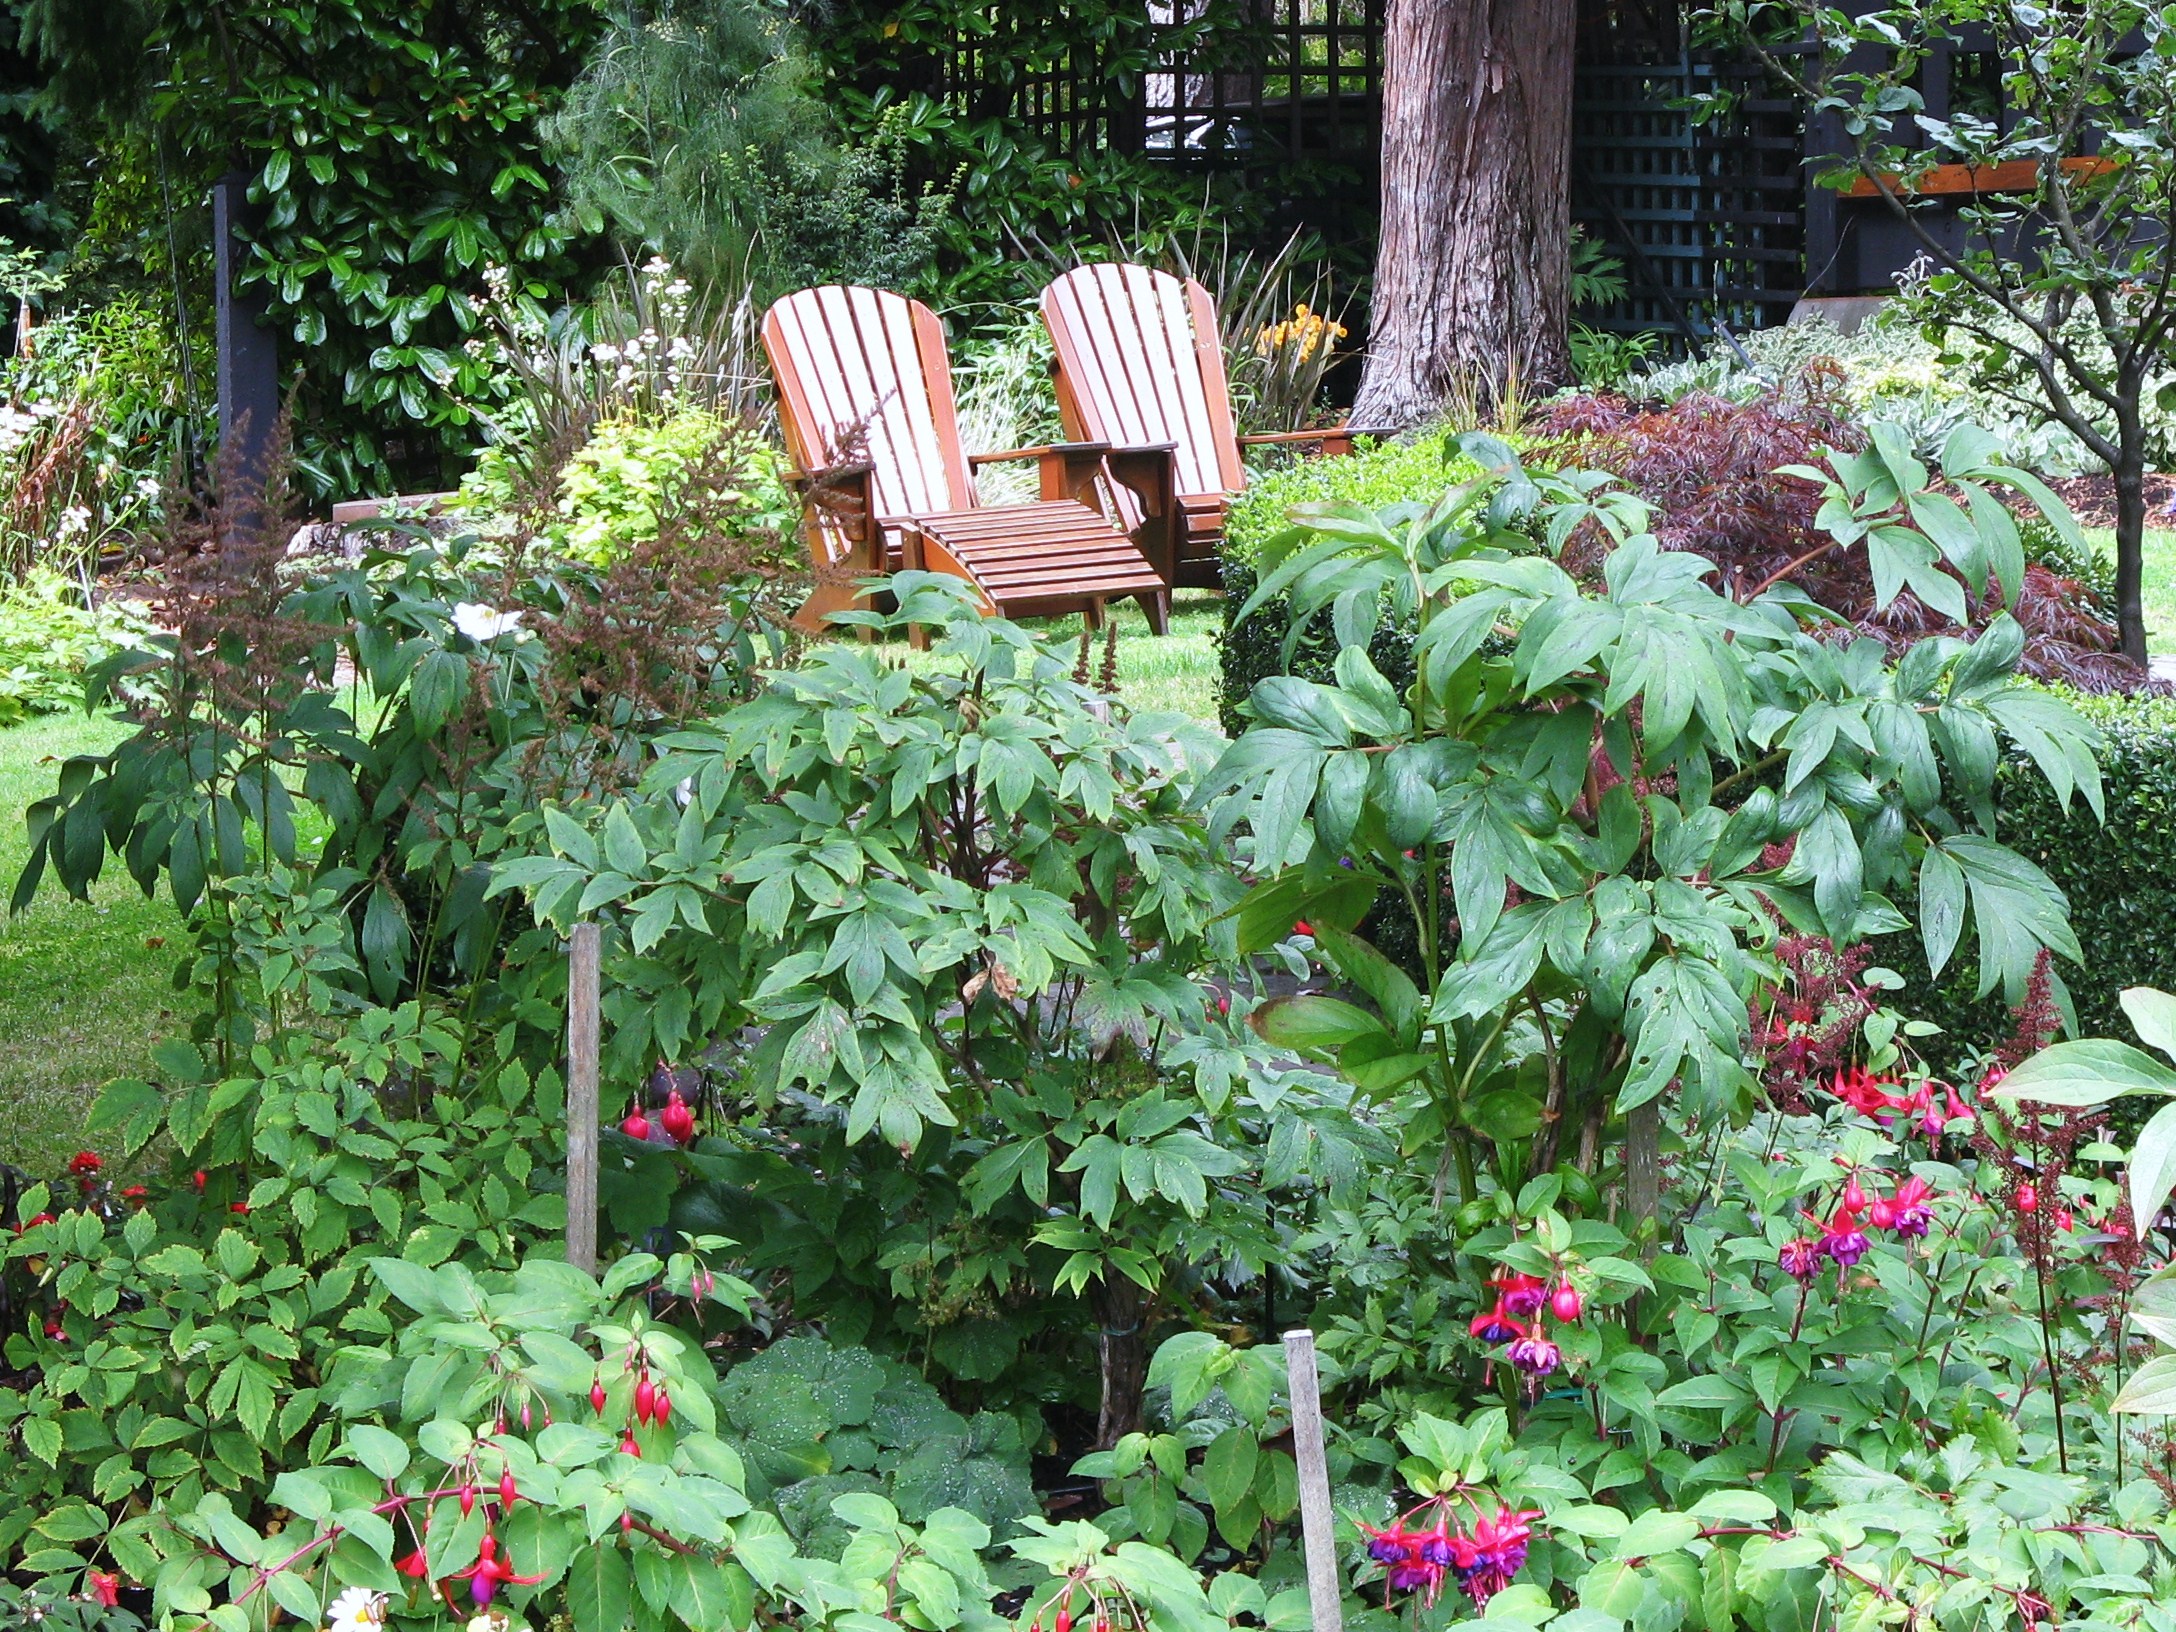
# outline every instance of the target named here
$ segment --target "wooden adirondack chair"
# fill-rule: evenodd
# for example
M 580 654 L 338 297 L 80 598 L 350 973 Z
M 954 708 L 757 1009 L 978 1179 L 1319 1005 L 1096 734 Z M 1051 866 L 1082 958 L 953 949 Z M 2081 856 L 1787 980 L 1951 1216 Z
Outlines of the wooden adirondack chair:
M 1214 302 L 1200 282 L 1131 264 L 1099 264 L 1080 267 L 1053 280 L 1040 297 L 1040 309 L 1055 350 L 1057 392 L 1064 426 L 1069 436 L 1117 443 L 1170 442 L 1176 445 L 1176 586 L 1221 587 L 1218 551 L 1231 498 L 1247 484 L 1241 446 L 1313 442 L 1326 454 L 1350 453 L 1355 436 L 1391 434 L 1352 427 L 1240 436 L 1236 432 Z
M 962 450 L 944 332 L 930 308 L 890 292 L 827 285 L 785 296 L 764 315 L 761 338 L 778 383 L 783 434 L 805 499 L 804 531 L 820 581 L 793 621 L 814 633 L 828 615 L 863 603 L 855 580 L 903 567 L 964 577 L 979 590 L 987 613 L 1026 617 L 1082 610 L 1097 625 L 1107 600 L 1138 598 L 1158 635 L 1166 631 L 1172 549 L 1171 448 L 1114 447 L 1099 440 L 967 456 Z M 1031 457 L 1039 462 L 1041 499 L 1031 503 L 984 506 L 974 486 L 972 466 Z M 1131 494 L 1136 515 L 1123 530 L 1090 503 L 1105 469 Z

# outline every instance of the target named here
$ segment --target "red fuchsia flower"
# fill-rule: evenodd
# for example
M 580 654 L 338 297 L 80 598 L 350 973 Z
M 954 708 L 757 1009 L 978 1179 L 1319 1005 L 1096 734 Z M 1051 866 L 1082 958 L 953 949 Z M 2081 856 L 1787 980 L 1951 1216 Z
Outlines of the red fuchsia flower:
M 1811 1282 L 1822 1270 L 1822 1249 L 1814 1240 L 1804 1237 L 1797 1237 L 1785 1243 L 1778 1251 L 1778 1260 L 1782 1268 L 1793 1278 L 1801 1282 Z
M 141 1185 L 132 1185 L 123 1189 L 120 1193 L 122 1199 L 140 1208 L 148 1204 L 149 1192 L 148 1187 Z
M 1901 1182 L 1886 1203 L 1890 1216 L 1885 1222 L 1877 1213 L 1874 1221 L 1902 1236 L 1923 1237 L 1928 1233 L 1932 1215 L 1929 1203 L 1933 1193 L 1930 1184 L 1913 1174 Z
M 1569 1282 L 1561 1282 L 1550 1296 L 1549 1305 L 1551 1313 L 1561 1323 L 1575 1323 L 1580 1319 L 1583 1309 L 1582 1295 Z
M 1293 925 L 1293 935 L 1312 937 L 1314 933 L 1310 923 L 1305 920 L 1296 920 Z
M 67 1165 L 67 1172 L 80 1178 L 97 1176 L 102 1170 L 103 1160 L 95 1151 L 83 1150 L 75 1154 Z
M 1478 1518 L 1472 1528 L 1473 1565 L 1461 1574 L 1461 1583 L 1477 1607 L 1485 1607 L 1490 1598 L 1507 1586 L 1525 1562 L 1532 1533 L 1529 1520 L 1539 1516 L 1539 1510 L 1514 1510 L 1500 1506 L 1495 1516 Z
M 466 1569 L 455 1574 L 452 1579 L 469 1579 L 471 1600 L 480 1607 L 489 1606 L 500 1585 L 534 1585 L 544 1581 L 545 1575 L 522 1576 L 514 1572 L 511 1562 L 498 1556 L 498 1539 L 487 1531 L 480 1541 L 478 1560 Z
M 1504 1301 L 1500 1298 L 1491 1310 L 1475 1317 L 1470 1323 L 1469 1330 L 1474 1337 L 1491 1345 L 1510 1341 L 1520 1335 L 1521 1329 L 1504 1306 Z
M 1543 1278 L 1521 1272 L 1499 1270 L 1490 1283 L 1499 1289 L 1502 1307 L 1515 1318 L 1528 1319 L 1542 1307 L 1549 1287 Z
M 1831 1090 L 1853 1109 L 1886 1125 L 1902 1107 L 1901 1101 L 1887 1090 L 1897 1086 L 1892 1078 L 1871 1076 L 1862 1067 L 1855 1066 L 1837 1072 L 1831 1083 Z
M 1821 1250 L 1842 1268 L 1848 1268 L 1856 1264 L 1869 1249 L 1870 1241 L 1858 1227 L 1856 1216 L 1851 1209 L 1839 1208 L 1833 1219 L 1824 1228 L 1821 1243 Z
M 1557 1368 L 1561 1358 L 1558 1346 L 1537 1331 L 1510 1343 L 1506 1357 L 1515 1368 L 1535 1379 L 1547 1376 Z
M 117 1608 L 121 1583 L 118 1574 L 87 1570 L 84 1597 L 104 1608 Z
M 395 1567 L 399 1574 L 414 1579 L 422 1579 L 427 1577 L 429 1573 L 428 1561 L 424 1550 L 419 1547 L 396 1562 Z
M 666 1106 L 661 1113 L 659 1121 L 667 1135 L 676 1145 L 685 1146 L 693 1139 L 695 1125 L 694 1117 L 676 1087 L 671 1092 Z

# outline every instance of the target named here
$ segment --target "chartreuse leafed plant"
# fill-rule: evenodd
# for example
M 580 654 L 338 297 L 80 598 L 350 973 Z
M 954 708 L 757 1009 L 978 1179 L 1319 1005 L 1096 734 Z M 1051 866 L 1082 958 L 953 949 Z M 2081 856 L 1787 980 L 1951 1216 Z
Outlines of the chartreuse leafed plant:
M 1370 1008 L 1333 995 L 1294 996 L 1255 1013 L 1269 1039 L 1331 1060 L 1369 1096 L 1423 1086 L 1426 1100 L 1402 1131 L 1408 1152 L 1440 1151 L 1439 1192 L 1478 1198 L 1484 1162 L 1509 1190 L 1571 1155 L 1592 1174 L 1613 1117 L 1629 1117 L 1633 1215 L 1652 1214 L 1654 1101 L 1674 1086 L 1689 1115 L 1741 1115 L 1755 1087 L 1745 1059 L 1748 1002 L 1778 975 L 1771 949 L 1785 924 L 1847 942 L 1903 924 L 1886 893 L 1916 888 L 1929 963 L 1944 968 L 1968 925 L 1977 929 L 1982 987 L 2021 989 L 2043 948 L 2078 959 L 2059 893 L 2033 864 L 1995 841 L 1989 793 L 2004 740 L 2026 753 L 2062 799 L 2101 805 L 2092 732 L 2065 703 L 2013 679 L 2022 644 L 2016 622 L 2001 613 L 1974 640 L 1926 639 L 1893 666 L 1872 640 L 1828 644 L 1800 624 L 1805 602 L 1784 582 L 1742 606 L 1716 590 L 1705 559 L 1657 547 L 1641 504 L 1590 473 L 1527 474 L 1504 445 L 1470 435 L 1460 444 L 1484 469 L 1429 508 L 1316 507 L 1267 552 L 1255 603 L 1284 597 L 1298 627 L 1327 607 L 1342 643 L 1334 686 L 1275 676 L 1254 687 L 1249 727 L 1196 794 L 1216 836 L 1251 826 L 1257 882 L 1237 917 L 1243 951 L 1300 935 Z M 1386 602 L 1414 628 L 1415 680 L 1402 695 L 1377 674 L 1363 647 Z M 1353 931 L 1384 897 L 1418 926 L 1417 966 L 1402 968 Z M 1579 529 L 1599 529 L 1610 543 L 1598 584 L 1529 553 L 1535 529 L 1554 546 Z M 1924 470 L 1854 473 L 1853 513 L 1884 513 Z M 1938 548 L 1894 517 L 1880 523 L 1884 550 L 1901 559 Z
M 902 668 L 873 646 L 830 645 L 716 721 L 672 735 L 638 797 L 544 812 L 551 852 L 503 866 L 492 893 L 521 888 L 548 924 L 595 915 L 606 928 L 608 1067 L 633 1089 L 660 1052 L 677 1061 L 752 1023 L 765 1029 L 736 1067 L 723 1124 L 685 1153 L 608 1135 L 607 1199 L 628 1229 L 676 1218 L 735 1217 L 759 1264 L 789 1273 L 795 1307 L 877 1341 L 911 1342 L 956 1376 L 995 1381 L 1028 1336 L 1044 1336 L 1057 1388 L 1072 1390 L 1089 1333 L 1101 1354 L 1100 1443 L 1139 1427 L 1149 1319 L 1183 1310 L 1195 1275 L 1243 1284 L 1282 1253 L 1275 1191 L 1357 1182 L 1378 1136 L 1341 1114 L 1346 1095 L 1317 1075 L 1254 1079 L 1220 993 L 1204 980 L 1240 886 L 1188 807 L 1194 773 L 1217 749 L 1199 721 L 1133 712 L 1076 675 L 1074 655 L 976 611 L 953 580 L 907 573 L 893 580 L 899 612 L 867 619 L 892 630 L 916 619 L 947 631 L 932 668 Z

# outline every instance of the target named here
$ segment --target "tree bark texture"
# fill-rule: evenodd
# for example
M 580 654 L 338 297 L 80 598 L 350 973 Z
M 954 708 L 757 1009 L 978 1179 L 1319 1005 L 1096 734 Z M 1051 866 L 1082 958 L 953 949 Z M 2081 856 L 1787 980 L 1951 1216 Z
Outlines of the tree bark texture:
M 2142 599 L 2142 570 L 2147 511 L 2144 449 L 2125 441 L 2124 456 L 2113 471 L 2116 505 L 2115 539 L 2117 548 L 2115 586 L 2120 644 L 2123 654 L 2144 669 L 2149 662 Z
M 1568 379 L 1571 106 L 1575 9 L 1572 0 L 1390 0 L 1385 21 L 1382 208 L 1368 359 L 1354 413 L 1355 424 L 1410 426 L 1469 401 L 1491 407 L 1508 388 L 1549 388 Z
M 1098 1350 L 1101 1392 L 1096 1448 L 1109 1449 L 1128 1434 L 1142 1430 L 1148 1356 L 1144 1326 L 1150 1298 L 1139 1286 L 1112 1270 L 1091 1295 L 1091 1308 L 1098 1323 Z

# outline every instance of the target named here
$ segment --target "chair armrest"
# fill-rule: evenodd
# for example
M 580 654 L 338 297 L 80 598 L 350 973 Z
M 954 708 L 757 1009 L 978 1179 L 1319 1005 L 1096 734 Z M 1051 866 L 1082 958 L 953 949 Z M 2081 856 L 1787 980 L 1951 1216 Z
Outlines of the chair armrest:
M 1053 457 L 1076 458 L 1097 457 L 1108 451 L 1110 444 L 1103 442 L 1082 441 L 1038 446 L 968 455 L 970 467 L 1029 459 L 1047 460 Z
M 1393 428 L 1343 425 L 1325 428 L 1273 433 L 1254 433 L 1237 437 L 1242 446 L 1279 445 L 1312 442 L 1321 443 L 1326 456 L 1351 453 L 1354 438 L 1386 438 L 1397 434 Z

